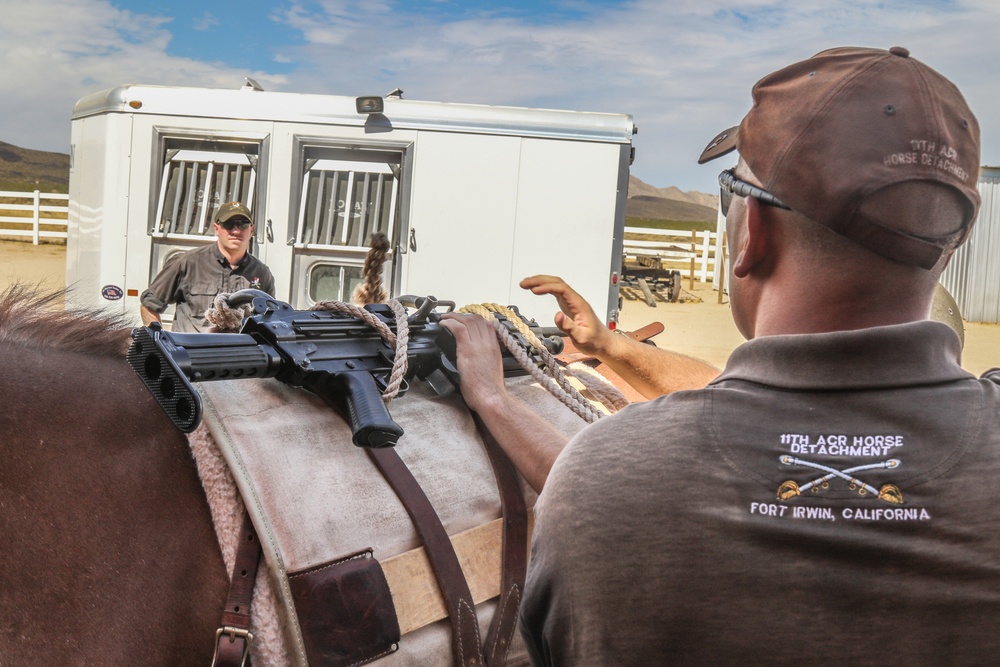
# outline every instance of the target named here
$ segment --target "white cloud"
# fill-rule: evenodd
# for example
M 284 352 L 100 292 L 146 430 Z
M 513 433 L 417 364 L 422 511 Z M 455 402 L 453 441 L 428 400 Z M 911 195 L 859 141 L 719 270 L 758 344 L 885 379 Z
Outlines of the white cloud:
M 900 44 L 959 84 L 983 122 L 988 110 L 1000 107 L 1000 87 L 992 70 L 1000 51 L 996 35 L 1000 22 L 1000 5 L 980 0 L 957 0 L 953 2 L 788 0 L 746 0 L 738 5 L 700 0 L 638 0 L 594 11 L 571 23 L 534 25 L 518 19 L 471 14 L 459 20 L 438 25 L 402 11 L 405 6 L 330 1 L 311 12 L 297 4 L 284 20 L 301 31 L 307 43 L 295 50 L 295 60 L 303 65 L 292 76 L 293 85 L 302 89 L 350 95 L 401 86 L 411 98 L 551 107 L 631 113 L 640 129 L 634 173 L 654 184 L 713 189 L 715 166 L 697 167 L 693 161 L 715 132 L 738 122 L 750 105 L 751 84 L 766 73 L 830 47 L 848 45 L 883 47 Z M 984 134 L 984 160 L 1000 164 L 1000 130 Z
M 119 9 L 106 0 L 45 0 L 32 2 L 4 3 L 0 33 L 0 140 L 29 148 L 68 152 L 70 117 L 75 101 L 87 94 L 126 83 L 143 83 L 237 88 L 248 74 L 269 87 L 284 85 L 287 79 L 264 72 L 248 73 L 242 69 L 168 55 L 167 50 L 171 37 L 169 21 Z
M 357 95 L 403 88 L 409 98 L 631 113 L 640 130 L 633 173 L 654 185 L 713 190 L 716 167 L 693 164 L 702 147 L 719 130 L 737 122 L 750 106 L 750 85 L 767 72 L 831 46 L 850 45 L 887 47 L 899 44 L 950 78 L 962 89 L 983 125 L 984 162 L 1000 165 L 1000 123 L 990 112 L 1000 106 L 995 64 L 1000 58 L 1000 4 L 989 0 L 886 0 L 882 2 L 814 0 L 744 0 L 738 4 L 709 0 L 635 0 L 614 5 L 588 5 L 572 22 L 534 22 L 470 10 L 447 21 L 409 11 L 405 2 L 385 0 L 276 1 L 268 17 L 301 35 L 301 43 L 270 43 L 265 55 L 289 74 L 278 75 L 168 54 L 173 31 L 184 29 L 166 20 L 118 9 L 108 0 L 36 0 L 4 6 L 0 40 L 0 140 L 36 148 L 66 151 L 71 105 L 82 95 L 128 82 L 237 88 L 248 74 L 270 89 Z
M 213 15 L 209 12 L 207 12 L 201 17 L 193 21 L 193 29 L 197 31 L 207 31 L 219 25 L 220 21 Z

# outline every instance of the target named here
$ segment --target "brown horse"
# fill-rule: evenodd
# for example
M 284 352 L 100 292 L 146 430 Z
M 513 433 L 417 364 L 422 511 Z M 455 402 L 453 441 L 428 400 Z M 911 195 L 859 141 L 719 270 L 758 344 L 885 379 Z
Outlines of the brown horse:
M 0 665 L 144 664 L 151 665 L 209 664 L 229 584 L 212 514 L 187 440 L 173 425 L 125 361 L 129 327 L 90 313 L 53 310 L 61 295 L 42 296 L 17 285 L 0 295 L 0 387 L 2 458 L 0 486 Z M 351 440 L 350 426 L 305 392 L 293 393 L 290 402 L 277 402 L 280 384 L 247 401 L 243 383 L 210 383 L 228 397 L 219 404 L 250 413 L 296 411 L 296 424 L 309 427 L 309 415 L 321 414 L 325 439 L 321 463 L 308 462 L 282 509 L 315 528 L 303 538 L 314 561 L 373 547 L 378 557 L 398 558 L 395 570 L 386 570 L 397 613 L 402 609 L 396 597 L 404 562 L 420 542 L 395 497 Z M 427 398 L 427 388 L 419 385 L 394 406 L 409 439 L 402 451 L 453 535 L 498 519 L 496 485 L 470 417 L 460 400 Z M 391 665 L 452 663 L 449 624 L 439 615 L 411 624 L 396 652 L 383 660 Z M 577 431 L 584 422 L 541 388 L 522 383 L 525 400 L 566 434 Z M 298 485 L 338 489 L 339 497 L 327 496 L 322 504 L 346 503 L 333 520 L 298 505 Z M 280 568 L 303 571 L 313 564 L 280 548 Z M 306 436 L 301 448 L 282 443 L 282 462 L 321 444 Z M 323 558 L 313 539 L 319 535 L 335 537 Z M 489 623 L 495 603 L 476 605 L 481 623 Z M 236 413 L 233 429 L 260 430 Z M 290 660 L 274 654 L 260 663 L 283 664 Z M 512 651 L 508 661 L 524 659 L 523 651 Z M 257 467 L 272 468 L 266 457 Z
M 176 430 L 123 359 L 129 333 L 126 325 L 84 313 L 51 310 L 61 296 L 43 296 L 18 285 L 0 294 L 0 547 L 0 665 L 207 665 L 211 660 L 212 644 L 229 583 L 207 505 L 186 438 Z

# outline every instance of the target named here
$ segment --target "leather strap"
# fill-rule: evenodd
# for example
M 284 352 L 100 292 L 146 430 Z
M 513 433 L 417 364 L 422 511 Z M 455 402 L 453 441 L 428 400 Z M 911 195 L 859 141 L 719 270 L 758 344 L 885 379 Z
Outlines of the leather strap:
M 501 586 L 497 607 L 487 635 L 484 651 L 485 662 L 488 667 L 504 665 L 511 641 L 517 628 L 518 613 L 525 582 L 528 552 L 528 531 L 527 510 L 519 475 L 511 462 L 477 413 L 472 412 L 473 418 L 486 446 L 497 482 L 501 503 L 503 522 L 502 547 Z
M 249 631 L 250 609 L 259 561 L 262 551 L 249 514 L 245 513 L 244 521 L 240 534 L 226 605 L 222 615 L 220 628 L 216 631 L 215 642 L 215 651 L 212 667 L 242 667 L 249 663 L 249 657 L 253 636 Z
M 453 632 L 453 653 L 455 666 L 468 667 L 484 665 L 491 667 L 504 664 L 517 623 L 518 611 L 524 584 L 527 561 L 527 511 L 519 478 L 512 464 L 478 416 L 473 412 L 473 418 L 484 440 L 500 493 L 503 520 L 501 592 L 497 608 L 488 631 L 485 646 L 481 646 L 479 628 L 474 601 L 451 541 L 436 512 L 416 480 L 393 448 L 367 448 L 368 452 L 407 510 L 421 539 L 448 609 Z
M 456 666 L 468 667 L 481 664 L 481 653 L 478 622 L 472 595 L 449 537 L 433 507 L 419 485 L 394 448 L 366 448 L 366 450 L 404 505 L 422 541 L 447 607 L 453 630 L 453 654 Z

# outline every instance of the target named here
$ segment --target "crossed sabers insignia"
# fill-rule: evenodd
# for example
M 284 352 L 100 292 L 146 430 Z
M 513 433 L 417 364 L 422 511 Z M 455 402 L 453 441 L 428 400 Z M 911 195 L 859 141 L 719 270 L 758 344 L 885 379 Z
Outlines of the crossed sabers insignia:
M 788 500 L 797 496 L 810 489 L 815 493 L 822 489 L 829 488 L 829 480 L 838 477 L 847 481 L 851 490 L 857 490 L 860 496 L 870 495 L 884 501 L 895 504 L 903 504 L 902 493 L 896 485 L 886 484 L 878 489 L 856 478 L 851 474 L 859 471 L 875 469 L 895 469 L 901 465 L 900 459 L 890 459 L 885 461 L 853 467 L 844 470 L 840 470 L 821 464 L 808 461 L 787 455 L 783 455 L 778 458 L 783 465 L 799 465 L 821 470 L 828 473 L 800 487 L 795 481 L 789 480 L 782 483 L 778 488 L 777 495 L 778 500 Z

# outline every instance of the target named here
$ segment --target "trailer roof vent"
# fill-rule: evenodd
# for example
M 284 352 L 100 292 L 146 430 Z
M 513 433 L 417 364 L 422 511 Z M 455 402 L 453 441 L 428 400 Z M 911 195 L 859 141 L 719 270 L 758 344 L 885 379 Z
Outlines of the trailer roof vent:
M 263 87 L 255 80 L 246 76 L 245 83 L 241 88 L 257 91 L 264 91 Z

